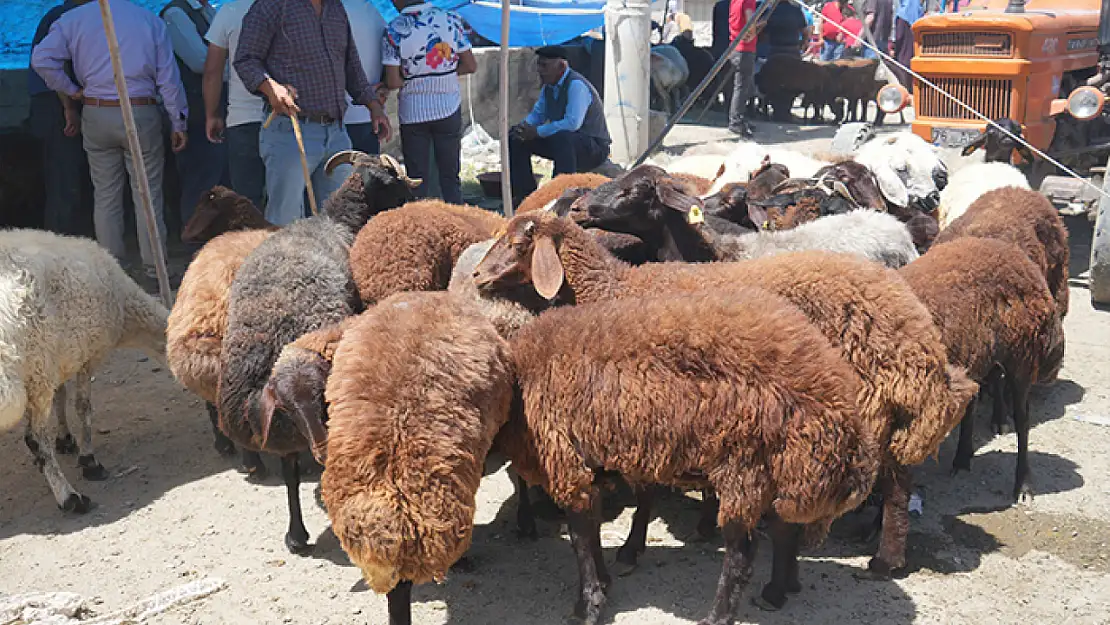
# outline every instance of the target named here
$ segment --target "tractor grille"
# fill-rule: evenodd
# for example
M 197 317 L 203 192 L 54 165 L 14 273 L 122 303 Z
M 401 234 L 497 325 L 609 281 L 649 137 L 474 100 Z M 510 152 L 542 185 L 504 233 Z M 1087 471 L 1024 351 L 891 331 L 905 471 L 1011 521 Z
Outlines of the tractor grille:
M 933 77 L 927 77 L 931 82 L 983 115 L 990 119 L 1011 118 L 1011 101 L 1012 81 L 1004 79 Z M 914 105 L 916 115 L 922 117 L 968 120 L 980 120 L 938 91 L 917 80 L 918 98 Z
M 1012 56 L 1012 39 L 1009 33 L 965 32 L 939 32 L 937 33 L 925 33 L 922 38 L 920 50 L 922 56 L 964 56 L 1006 58 Z

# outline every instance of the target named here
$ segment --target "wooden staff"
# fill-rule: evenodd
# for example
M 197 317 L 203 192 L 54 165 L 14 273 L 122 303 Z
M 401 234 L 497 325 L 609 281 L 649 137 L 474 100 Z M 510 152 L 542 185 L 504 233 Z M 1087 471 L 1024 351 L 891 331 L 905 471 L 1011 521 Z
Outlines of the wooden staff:
M 304 147 L 303 138 L 296 115 L 290 116 L 298 147 L 311 211 L 314 217 L 318 215 L 318 211 L 311 181 L 311 178 L 307 163 L 306 151 Z M 268 128 L 275 116 L 275 111 L 271 112 L 263 124 L 262 128 Z
M 499 91 L 500 101 L 499 124 L 501 155 L 501 179 L 503 210 L 505 216 L 511 218 L 514 214 L 514 210 L 512 198 L 509 141 L 509 57 L 510 7 L 510 0 L 502 0 L 501 7 L 501 50 L 499 74 Z
M 133 165 L 132 172 L 138 183 L 140 199 L 138 203 L 146 215 L 147 233 L 154 259 L 160 294 L 166 308 L 172 308 L 172 298 L 169 283 L 163 244 L 159 236 L 155 216 L 153 209 L 149 181 L 146 173 L 143 154 L 139 140 L 121 60 L 118 41 L 108 0 L 98 0 L 110 53 L 112 67 Z

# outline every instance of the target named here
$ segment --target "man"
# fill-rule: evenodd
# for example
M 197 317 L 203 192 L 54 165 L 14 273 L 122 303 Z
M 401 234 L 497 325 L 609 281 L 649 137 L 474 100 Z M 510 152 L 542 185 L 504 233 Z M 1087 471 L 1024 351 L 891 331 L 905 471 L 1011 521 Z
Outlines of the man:
M 798 6 L 791 2 L 785 0 L 778 3 L 767 18 L 763 31 L 766 36 L 767 47 L 766 56 L 782 54 L 800 55 L 807 40 L 807 32 L 810 25 L 807 21 L 804 11 Z
M 821 55 L 821 60 L 826 62 L 838 60 L 843 56 L 845 45 L 845 38 L 841 29 L 836 26 L 841 25 L 845 18 L 844 14 L 849 6 L 849 0 L 837 0 L 827 2 L 822 9 L 821 14 L 823 18 L 822 34 L 823 44 Z
M 36 72 L 28 70 L 28 89 L 31 101 L 30 118 L 32 132 L 41 143 L 45 189 L 44 228 L 60 234 L 77 235 L 81 229 L 75 211 L 79 208 L 84 209 L 81 196 L 82 181 L 88 175 L 87 164 L 80 137 L 80 107 L 67 97 L 51 90 Z M 32 52 L 46 36 L 53 23 L 66 12 L 90 0 L 67 0 L 48 11 L 38 25 L 32 43 Z
M 894 11 L 893 0 L 865 0 L 863 11 L 865 16 L 864 23 L 871 33 L 876 47 L 885 54 L 890 54 L 890 38 L 893 28 L 893 17 Z M 864 53 L 864 58 L 877 58 L 877 54 L 868 48 Z
M 233 66 L 248 91 L 267 97 L 266 112 L 275 114 L 272 124 L 260 131 L 260 152 L 266 167 L 267 219 L 278 225 L 285 225 L 305 216 L 304 201 L 305 181 L 290 115 L 296 115 L 299 122 L 317 206 L 322 208 L 328 196 L 337 189 L 351 170 L 349 164 L 338 167 L 330 178 L 323 171 L 330 156 L 353 147 L 343 124 L 347 107 L 345 92 L 350 94 L 354 102 L 370 107 L 373 127 L 381 140 L 388 141 L 391 131 L 375 87 L 367 79 L 358 55 L 345 10 L 339 0 L 256 0 L 245 15 Z
M 742 41 L 738 43 L 730 58 L 733 70 L 733 94 L 730 104 L 728 130 L 745 138 L 754 137 L 753 129 L 745 117 L 747 104 L 754 81 L 754 72 L 757 42 L 757 28 L 753 26 Z M 729 19 L 730 41 L 735 39 L 752 18 L 756 8 L 756 0 L 730 0 Z
M 729 26 L 730 0 L 719 0 L 713 5 L 712 20 L 712 37 L 711 52 L 716 59 L 726 52 L 730 40 L 729 35 Z
M 537 188 L 531 165 L 531 156 L 535 155 L 554 160 L 554 174 L 585 172 L 597 168 L 608 158 L 611 141 L 603 114 L 602 102 L 593 86 L 582 76 L 570 68 L 561 46 L 548 46 L 537 49 L 537 71 L 542 83 L 540 96 L 529 115 L 510 130 L 509 142 L 511 183 L 514 206 Z
M 206 111 L 202 90 L 203 76 L 208 47 L 204 39 L 216 14 L 216 10 L 205 0 L 171 0 L 163 8 L 160 15 L 166 23 L 187 100 L 189 115 L 187 126 L 188 143 L 186 149 L 176 156 L 175 161 L 180 180 L 180 227 L 184 227 L 192 215 L 199 200 L 215 185 L 227 182 L 227 150 L 225 145 L 208 141 L 206 134 Z M 223 85 L 221 80 L 221 109 Z
M 232 189 L 250 199 L 260 210 L 264 210 L 265 167 L 259 152 L 259 133 L 265 117 L 262 101 L 246 90 L 237 72 L 228 71 L 226 120 L 221 112 L 222 94 L 228 58 L 235 55 L 244 16 L 255 0 L 233 0 L 222 5 L 212 22 L 207 34 L 208 50 L 204 71 L 203 91 L 206 121 L 206 138 L 214 144 L 226 141 L 229 176 Z
M 347 13 L 358 55 L 367 78 L 372 83 L 380 83 L 382 71 L 382 42 L 386 26 L 383 18 L 374 6 L 367 0 L 341 0 Z M 354 104 L 348 94 L 347 99 L 348 107 L 344 123 L 354 149 L 370 154 L 380 153 L 380 143 L 374 131 L 370 110 L 365 106 Z
M 123 187 L 126 172 L 132 169 L 131 155 L 115 83 L 108 46 L 98 3 L 90 2 L 69 11 L 57 20 L 31 56 L 32 67 L 50 88 L 84 104 L 81 115 L 83 139 L 94 187 L 94 221 L 97 241 L 122 262 L 127 254 L 124 240 Z M 178 153 L 186 147 L 187 103 L 165 24 L 154 13 L 124 0 L 110 0 L 123 71 L 128 78 L 128 89 L 146 174 L 149 181 L 156 230 L 164 245 L 166 229 L 163 218 L 163 181 L 164 153 L 161 115 L 156 96 L 161 96 L 171 124 L 171 148 Z M 146 212 L 141 207 L 137 177 L 131 176 L 132 193 L 136 206 L 136 223 L 146 288 L 151 288 L 155 279 L 155 259 L 148 235 Z M 64 71 L 65 61 L 71 61 L 79 87 Z

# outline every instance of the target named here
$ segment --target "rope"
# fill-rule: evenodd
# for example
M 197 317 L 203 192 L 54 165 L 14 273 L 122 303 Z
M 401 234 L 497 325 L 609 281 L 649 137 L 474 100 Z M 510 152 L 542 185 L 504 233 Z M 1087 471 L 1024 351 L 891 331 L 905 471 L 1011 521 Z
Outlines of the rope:
M 891 64 L 904 70 L 909 74 L 938 92 L 948 99 L 983 121 L 997 129 L 1018 143 L 1026 147 L 1039 156 L 1070 176 L 1080 181 L 1088 187 L 1095 190 L 1099 195 L 1110 199 L 1110 194 L 1092 183 L 1087 179 L 1048 155 L 1022 138 L 1010 132 L 962 101 L 887 54 L 862 37 L 857 38 L 860 43 L 870 49 L 883 59 Z M 857 37 L 836 21 L 829 21 L 830 24 L 853 38 Z M 817 14 L 815 7 L 800 0 L 788 0 L 799 5 L 805 6 Z

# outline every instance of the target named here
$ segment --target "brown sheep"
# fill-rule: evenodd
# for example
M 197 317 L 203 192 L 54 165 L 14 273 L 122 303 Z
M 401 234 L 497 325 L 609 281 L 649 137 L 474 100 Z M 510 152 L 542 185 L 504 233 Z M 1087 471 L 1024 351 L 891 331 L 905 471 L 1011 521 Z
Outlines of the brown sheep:
M 1031 384 L 1054 379 L 1062 362 L 1065 340 L 1060 318 L 1056 313 L 1056 304 L 1039 269 L 1009 242 L 974 237 L 962 237 L 953 241 L 936 245 L 926 255 L 902 268 L 899 273 L 929 310 L 946 344 L 949 362 L 967 368 L 969 377 L 983 384 L 995 367 L 1002 367 L 1014 408 L 1015 427 L 1018 437 L 1018 456 L 1013 498 L 1032 497 L 1027 456 L 1029 427 L 1028 396 Z M 969 470 L 973 449 L 973 403 L 969 405 L 961 425 L 958 451 L 953 462 L 953 471 Z M 997 396 L 996 406 L 1003 400 Z
M 218 415 L 215 407 L 220 370 L 220 355 L 228 318 L 228 292 L 236 274 L 249 253 L 270 236 L 271 232 L 264 230 L 246 230 L 222 234 L 207 242 L 186 269 L 169 315 L 166 333 L 168 367 L 178 382 L 205 401 L 216 440 L 215 447 L 222 454 L 234 454 L 236 445 L 218 429 Z M 262 479 L 268 474 L 257 452 L 242 449 L 242 470 L 254 481 Z
M 248 198 L 218 184 L 210 190 L 199 202 L 192 217 L 182 229 L 181 238 L 182 242 L 202 242 L 207 241 L 225 232 L 241 230 L 277 230 L 278 226 L 270 223 Z
M 1070 256 L 1067 232 L 1059 215 L 1048 199 L 1037 191 L 1012 187 L 1003 187 L 985 193 L 972 203 L 965 213 L 940 232 L 936 239 L 935 245 L 966 236 L 975 236 L 1003 240 L 1018 246 L 1045 275 L 1049 289 L 1056 301 L 1058 312 L 1062 318 L 1067 314 L 1069 305 L 1068 279 Z
M 750 535 L 765 512 L 773 518 L 776 553 L 796 557 L 802 524 L 823 535 L 833 520 L 862 502 L 874 483 L 880 453 L 871 432 L 855 410 L 856 380 L 851 370 L 805 316 L 783 299 L 758 289 L 734 289 L 725 297 L 711 293 L 675 294 L 610 301 L 548 311 L 519 331 L 510 346 L 522 404 L 500 435 L 509 456 L 528 481 L 541 484 L 566 511 L 581 576 L 576 613 L 588 625 L 597 624 L 610 578 L 601 555 L 598 476 L 614 471 L 635 486 L 713 487 L 721 499 L 718 521 L 725 539 L 725 556 L 716 599 L 705 623 L 731 623 L 750 574 L 755 547 Z M 776 564 L 769 588 L 782 593 L 800 590 L 796 567 Z
M 588 173 L 559 174 L 524 198 L 516 209 L 517 214 L 539 210 L 560 197 L 565 189 L 572 187 L 583 187 L 591 190 L 611 179 L 601 174 Z
M 905 541 L 908 530 L 908 468 L 935 453 L 941 442 L 959 420 L 977 387 L 960 368 L 948 366 L 946 351 L 930 314 L 896 273 L 853 255 L 813 251 L 791 253 L 740 262 L 692 264 L 660 263 L 631 268 L 611 257 L 570 220 L 540 213 L 515 217 L 474 272 L 480 290 L 496 291 L 531 283 L 540 296 L 561 303 L 579 304 L 673 292 L 734 289 L 741 285 L 764 288 L 793 302 L 835 344 L 863 380 L 858 398 L 860 412 L 887 455 L 881 480 L 886 497 L 883 535 L 878 555 L 869 562 L 869 569 L 880 578 L 904 564 Z M 631 548 L 617 555 L 627 563 L 635 563 L 636 541 L 630 539 Z
M 464 555 L 471 542 L 476 495 L 487 455 L 499 430 L 508 417 L 513 388 L 506 343 L 477 309 L 446 293 L 400 293 L 384 300 L 351 322 L 336 348 L 333 368 L 325 389 L 330 413 L 327 464 L 319 486 L 336 536 L 373 591 L 388 594 L 390 623 L 410 623 L 411 585 L 442 581 L 451 565 Z
M 681 172 L 679 173 L 673 173 L 669 174 L 671 178 L 682 184 L 688 195 L 701 196 L 707 194 L 712 186 L 713 182 L 706 178 L 690 173 Z

